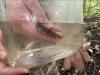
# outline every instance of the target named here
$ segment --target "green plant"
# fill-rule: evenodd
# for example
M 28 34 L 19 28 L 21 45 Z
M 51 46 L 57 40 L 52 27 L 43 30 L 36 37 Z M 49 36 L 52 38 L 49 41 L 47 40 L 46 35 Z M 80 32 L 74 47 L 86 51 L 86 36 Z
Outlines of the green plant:
M 88 17 L 97 16 L 99 15 L 100 17 L 100 0 L 84 0 L 83 8 L 84 12 L 84 17 Z

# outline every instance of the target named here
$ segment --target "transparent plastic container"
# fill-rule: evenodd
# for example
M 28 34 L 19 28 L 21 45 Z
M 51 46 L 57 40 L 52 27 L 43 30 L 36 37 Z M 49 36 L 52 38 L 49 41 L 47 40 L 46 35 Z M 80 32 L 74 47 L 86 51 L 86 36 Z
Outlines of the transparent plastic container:
M 1 16 L 6 18 L 4 18 L 4 23 L 0 25 L 2 28 L 2 29 L 4 36 L 4 41 L 7 52 L 8 60 L 11 66 L 14 67 L 18 67 L 20 66 L 29 68 L 36 67 L 37 67 L 44 64 L 61 59 L 65 57 L 69 57 L 70 56 L 77 51 L 77 49 L 79 46 L 83 41 L 82 29 L 83 25 L 83 8 L 82 6 L 83 0 L 76 0 L 78 1 L 72 0 L 40 0 L 38 3 L 38 0 L 5 0 L 5 2 L 2 0 L 1 0 L 3 4 L 3 10 L 0 11 L 0 12 L 5 11 L 5 13 L 1 13 L 5 15 L 6 16 Z M 47 18 L 44 18 L 40 19 L 39 18 L 39 22 L 43 24 L 45 24 L 48 23 L 48 25 L 53 24 L 53 25 L 57 25 L 60 28 L 63 35 L 61 39 L 60 39 L 54 43 L 50 44 L 46 44 L 35 39 L 34 38 L 32 35 L 29 35 L 29 37 L 26 37 L 26 35 L 21 35 L 27 31 L 21 32 L 20 31 L 21 31 L 20 27 L 23 22 L 27 25 L 26 30 L 31 21 L 31 24 L 35 24 L 37 22 L 39 17 L 41 16 L 41 10 L 43 15 Z M 32 14 L 30 14 L 24 12 L 33 12 L 28 10 L 32 10 L 37 11 Z M 32 31 L 31 30 L 31 26 L 30 29 L 28 27 L 28 30 Z M 24 14 L 19 14 L 20 12 Z M 21 16 L 22 18 L 20 19 L 19 17 Z M 44 19 L 46 19 L 46 23 L 45 22 Z M 37 15 L 40 14 L 40 16 Z M 16 24 L 16 26 L 13 25 Z M 18 30 L 20 30 L 19 31 L 15 31 Z M 36 5 L 33 4 L 35 3 Z M 49 32 L 48 35 L 50 34 Z M 24 19 L 23 17 L 24 15 Z M 38 4 L 40 5 L 37 5 Z M 24 6 L 26 7 L 23 7 Z

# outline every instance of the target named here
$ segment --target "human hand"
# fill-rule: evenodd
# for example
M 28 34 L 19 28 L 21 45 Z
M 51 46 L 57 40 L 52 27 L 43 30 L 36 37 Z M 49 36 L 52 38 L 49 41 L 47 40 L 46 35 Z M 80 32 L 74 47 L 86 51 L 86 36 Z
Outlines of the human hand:
M 10 17 L 12 24 L 13 30 L 18 33 L 23 35 L 31 39 L 36 39 L 42 42 L 50 43 L 54 43 L 59 40 L 59 37 L 50 37 L 49 35 L 45 35 L 44 31 L 45 29 L 43 28 L 44 29 L 39 29 L 39 26 L 36 24 L 40 24 L 38 23 L 42 24 L 42 28 L 43 26 L 46 28 L 47 28 L 55 33 L 61 37 L 62 35 L 60 31 L 60 28 L 54 25 L 50 22 L 49 21 L 43 11 L 39 3 L 39 0 L 7 0 L 8 2 L 7 1 L 8 7 L 9 7 L 11 12 L 10 13 Z M 84 63 L 85 62 L 87 62 L 90 58 L 90 57 L 86 51 L 84 50 L 85 51 L 81 50 L 77 50 L 79 51 L 77 52 L 72 56 L 68 58 L 65 58 L 64 65 L 65 69 L 68 69 L 73 65 L 79 69 L 83 69 Z M 48 34 L 50 34 L 49 32 Z
M 31 39 L 31 40 L 35 39 L 45 43 L 56 43 L 56 41 L 58 41 L 62 36 L 61 31 L 60 33 L 60 28 L 51 23 L 47 18 L 45 14 L 40 5 L 39 0 L 6 0 L 6 3 L 8 8 L 10 12 L 9 16 L 10 16 L 9 18 L 12 24 L 13 30 L 17 33 L 21 34 Z
M 64 61 L 64 67 L 67 71 L 68 70 L 73 66 L 75 67 L 79 70 L 83 70 L 84 68 L 85 63 L 89 61 L 90 61 L 90 57 L 87 51 L 86 52 L 86 47 L 85 49 L 82 45 L 77 52 L 73 55 L 68 58 L 65 58 Z
M 19 75 L 24 73 L 28 73 L 28 69 L 20 67 L 18 68 L 14 68 L 10 67 L 8 62 L 5 49 L 3 43 L 3 37 L 1 31 L 0 32 L 0 75 Z

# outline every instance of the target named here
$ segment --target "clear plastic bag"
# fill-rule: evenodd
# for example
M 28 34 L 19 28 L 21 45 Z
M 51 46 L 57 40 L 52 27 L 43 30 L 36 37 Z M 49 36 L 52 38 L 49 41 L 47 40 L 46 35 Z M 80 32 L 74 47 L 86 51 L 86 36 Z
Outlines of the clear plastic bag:
M 40 0 L 40 2 L 49 19 L 51 22 L 64 23 L 83 23 L 83 12 L 82 14 L 83 10 L 83 0 Z
M 82 29 L 83 23 L 82 2 L 84 1 L 80 0 L 75 1 L 73 0 L 39 0 L 41 1 L 35 0 L 5 0 L 4 5 L 2 5 L 6 13 L 2 13 L 2 14 L 6 16 L 5 21 L 7 23 L 3 24 L 3 27 L 5 28 L 2 29 L 5 36 L 5 44 L 7 51 L 8 59 L 11 66 L 16 67 L 20 66 L 29 68 L 34 67 L 40 66 L 40 65 L 48 63 L 66 57 L 68 57 L 77 51 L 77 49 L 82 42 Z M 63 37 L 62 39 L 60 34 L 58 35 L 52 32 L 49 28 L 53 25 L 54 27 L 55 25 L 60 27 L 58 28 L 61 28 L 61 32 L 63 33 Z M 50 38 L 46 40 L 47 37 L 60 38 L 60 39 L 55 42 L 55 40 L 51 40 Z M 49 43 L 51 44 L 43 43 L 44 41 Z M 69 6 L 73 6 L 69 8 Z M 3 10 L 0 11 L 1 13 Z M 48 12 L 51 11 L 53 12 Z M 49 29 L 49 32 L 48 30 Z M 40 35 L 37 35 L 38 34 Z

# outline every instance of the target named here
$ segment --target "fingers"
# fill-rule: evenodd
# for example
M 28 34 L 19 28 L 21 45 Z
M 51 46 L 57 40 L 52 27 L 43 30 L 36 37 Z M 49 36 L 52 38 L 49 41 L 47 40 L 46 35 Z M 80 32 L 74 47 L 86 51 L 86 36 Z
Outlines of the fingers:
M 72 63 L 74 66 L 75 67 L 80 70 L 83 70 L 84 68 L 84 63 L 81 55 L 80 52 L 77 52 L 72 59 L 74 59 L 74 61 L 72 61 Z
M 67 71 L 68 70 L 71 68 L 71 61 L 70 60 L 72 59 L 68 58 L 65 58 L 64 61 L 64 67 Z
M 37 20 L 37 24 L 39 22 L 40 23 L 44 23 L 42 25 L 48 29 L 51 29 L 52 31 L 53 32 L 59 36 L 62 37 L 62 34 L 59 27 L 58 26 L 51 23 L 47 18 L 47 17 L 44 12 L 41 6 L 40 5 L 39 0 L 27 0 L 23 2 L 26 4 L 27 8 L 29 8 L 31 11 L 33 16 L 36 16 Z M 47 33 L 47 34 L 51 34 L 49 33 L 51 32 Z M 45 28 L 44 30 L 46 30 Z M 57 39 L 57 38 L 56 37 L 56 39 Z
M 28 69 L 22 68 L 16 68 L 4 67 L 5 68 L 0 68 L 0 75 L 18 75 L 16 74 L 20 75 L 18 74 L 28 73 L 29 72 Z
M 86 62 L 90 61 L 91 57 L 89 55 L 87 51 L 84 51 L 80 50 L 80 52 L 84 62 Z
M 26 0 L 23 2 L 27 5 L 26 6 L 31 12 L 33 16 L 37 16 L 36 17 L 38 21 L 38 22 L 43 23 L 49 23 L 49 22 L 43 10 L 40 5 L 39 0 Z
M 23 35 L 31 39 L 31 40 L 35 40 L 33 39 L 46 43 L 55 43 L 57 41 L 56 38 L 52 38 L 47 36 L 47 35 L 44 34 L 39 32 L 34 25 L 30 22 L 25 22 L 25 21 L 20 25 L 22 26 L 18 25 L 20 26 L 12 26 L 16 28 L 15 29 L 17 32 L 18 33 Z
M 81 55 L 84 61 L 86 62 L 90 61 L 91 58 L 90 57 L 88 53 L 86 52 L 88 51 L 84 51 L 82 52 L 81 50 Z
M 40 31 L 38 30 L 42 30 L 40 29 L 39 29 L 36 27 L 38 22 L 40 23 L 44 23 L 46 24 L 42 24 L 49 29 L 51 28 L 53 32 L 57 32 L 54 34 L 56 34 L 61 36 L 61 32 L 60 34 L 57 30 L 58 29 L 53 26 L 53 28 L 51 23 L 49 23 L 49 22 L 40 6 L 38 0 L 23 0 L 25 1 L 13 0 L 14 1 L 10 0 L 12 1 L 9 0 L 8 3 L 8 8 L 10 4 L 10 7 L 12 7 L 14 8 L 11 8 L 10 17 L 12 25 L 13 30 L 18 33 L 25 36 L 26 37 L 27 37 L 32 40 L 36 39 L 36 40 L 46 43 L 54 43 L 60 39 L 53 37 L 48 37 L 49 33 L 45 34 L 45 30 L 44 32 L 45 29 L 42 29 L 44 31 Z M 43 26 L 42 28 L 44 28 Z M 30 8 L 32 9 L 29 9 Z
M 13 75 L 17 74 L 28 73 L 28 70 L 24 68 L 13 68 L 7 67 L 5 66 L 9 66 L 8 63 L 6 56 L 6 54 L 3 44 L 3 36 L 1 30 L 0 33 L 0 75 Z
M 0 68 L 5 67 L 5 64 L 0 61 Z
M 46 23 L 43 25 L 49 29 L 51 29 L 55 32 L 60 32 L 60 28 L 54 24 L 51 23 L 48 19 L 40 4 L 39 1 L 40 0 L 25 0 L 24 2 L 27 8 L 29 8 L 29 9 L 32 13 L 33 16 L 36 16 L 37 20 L 37 22 L 42 23 Z
M 78 70 L 83 70 L 84 68 L 84 62 L 83 62 L 81 54 L 78 52 L 76 53 L 72 56 L 68 57 L 70 58 L 65 58 L 64 63 L 64 68 L 67 70 L 69 70 L 71 67 L 72 66 L 76 67 Z
M 0 60 L 4 60 L 6 57 L 6 53 L 5 49 L 3 45 L 3 36 L 1 30 L 0 31 Z
M 72 56 L 68 58 L 65 58 L 64 63 L 64 68 L 68 70 L 69 69 L 69 65 L 72 66 L 76 67 L 77 69 L 81 70 L 85 69 L 84 68 L 85 61 L 86 62 L 90 61 L 90 57 L 88 53 L 85 49 L 86 48 L 80 47 L 81 48 L 77 51 L 79 52 L 77 52 Z M 67 67 L 68 67 L 68 68 L 67 69 Z

